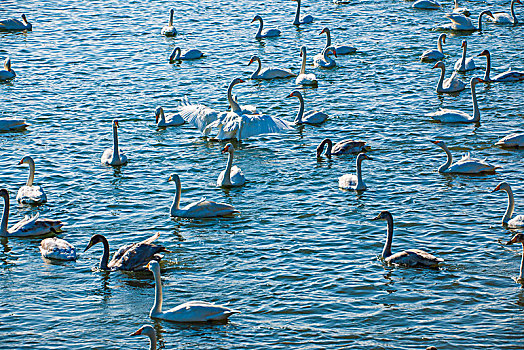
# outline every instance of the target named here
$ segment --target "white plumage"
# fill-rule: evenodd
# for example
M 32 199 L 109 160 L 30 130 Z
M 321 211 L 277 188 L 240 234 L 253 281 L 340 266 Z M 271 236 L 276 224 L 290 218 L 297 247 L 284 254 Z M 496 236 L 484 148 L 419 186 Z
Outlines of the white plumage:
M 372 158 L 368 156 L 364 153 L 360 153 L 356 159 L 356 174 L 346 174 L 338 178 L 339 188 L 347 190 L 351 190 L 360 191 L 367 189 L 367 187 L 364 182 L 362 178 L 361 165 L 363 160 L 367 159 L 372 160 Z
M 428 50 L 424 51 L 422 55 L 421 56 L 421 61 L 426 62 L 439 61 L 445 58 L 442 48 L 442 43 L 445 43 L 446 37 L 446 35 L 447 34 L 443 33 L 439 35 L 437 43 L 437 50 L 433 49 Z
M 217 182 L 217 186 L 222 187 L 238 187 L 244 185 L 245 181 L 245 177 L 241 169 L 236 166 L 232 166 L 234 150 L 233 144 L 229 143 L 223 148 L 222 153 L 228 153 L 228 160 L 227 164 L 226 169 L 221 172 L 218 177 Z
M 39 248 L 42 256 L 47 259 L 62 260 L 71 261 L 77 258 L 76 248 L 68 242 L 62 239 L 54 237 L 48 238 L 42 240 Z
M 524 133 L 514 133 L 509 135 L 508 135 L 503 138 L 495 143 L 495 145 L 505 148 L 517 148 L 524 147 Z
M 184 60 L 193 60 L 198 59 L 204 56 L 203 52 L 197 49 L 192 49 L 182 52 L 180 48 L 181 47 L 175 47 L 175 48 L 172 52 L 169 58 L 169 62 L 172 63 L 175 61 Z
M 441 61 L 436 63 L 433 69 L 437 68 L 441 68 L 441 74 L 436 89 L 437 93 L 450 93 L 459 92 L 465 90 L 466 84 L 459 79 L 456 72 L 453 72 L 450 78 L 444 79 L 445 75 L 445 63 Z
M 322 111 L 318 111 L 314 110 L 306 112 L 304 112 L 305 106 L 303 97 L 300 91 L 295 90 L 291 94 L 287 96 L 287 98 L 292 97 L 298 97 L 300 104 L 299 110 L 295 118 L 294 122 L 299 125 L 302 124 L 307 124 L 316 125 L 320 124 L 324 122 L 328 119 L 328 115 Z
M 173 24 L 174 10 L 175 9 L 171 9 L 170 12 L 170 18 L 167 26 L 162 27 L 161 32 L 161 34 L 166 36 L 168 37 L 172 37 L 176 35 L 177 34 L 177 30 L 175 28 Z
M 515 204 L 514 199 L 513 193 L 510 185 L 505 182 L 500 182 L 492 192 L 501 190 L 506 192 L 508 196 L 508 206 L 502 220 L 503 225 L 506 225 L 511 228 L 524 228 L 524 215 L 517 215 L 512 218 L 513 213 Z
M 112 124 L 113 126 L 113 147 L 105 150 L 101 158 L 101 164 L 106 165 L 117 166 L 126 164 L 128 161 L 127 156 L 120 150 L 118 140 L 118 134 L 117 130 L 119 126 L 118 120 L 113 120 Z
M 276 29 L 263 30 L 263 21 L 261 17 L 262 16 L 256 15 L 251 22 L 252 23 L 258 20 L 259 21 L 259 25 L 255 38 L 260 39 L 260 38 L 275 37 L 280 36 L 281 32 L 280 30 Z
M 24 156 L 18 165 L 24 164 L 28 164 L 30 170 L 28 179 L 25 186 L 22 186 L 18 191 L 16 199 L 19 203 L 26 204 L 34 204 L 32 205 L 41 204 L 47 202 L 47 198 L 45 193 L 42 187 L 37 185 L 33 185 L 34 178 L 35 172 L 35 164 L 33 159 L 29 156 Z
M 470 174 L 490 173 L 494 173 L 498 167 L 490 164 L 485 160 L 481 160 L 471 157 L 469 152 L 463 155 L 460 160 L 452 164 L 452 155 L 444 141 L 439 140 L 437 141 L 431 141 L 435 144 L 442 148 L 446 152 L 447 158 L 446 163 L 439 167 L 438 171 L 447 173 Z
M 4 31 L 5 32 L 29 31 L 32 31 L 32 24 L 28 22 L 25 13 L 21 15 L 22 18 L 22 22 L 17 19 L 9 19 L 0 21 L 0 32 Z
M 16 77 L 16 73 L 15 72 L 11 67 L 11 62 L 9 57 L 7 57 L 4 61 L 4 70 L 0 70 L 0 81 L 6 81 L 14 79 Z
M 256 60 L 258 64 L 258 67 L 255 72 L 251 75 L 251 79 L 259 79 L 266 80 L 278 78 L 283 78 L 294 77 L 297 75 L 288 69 L 274 68 L 267 68 L 261 69 L 261 62 L 260 58 L 256 56 L 252 56 L 248 64 L 248 66 L 252 64 Z
M 156 109 L 155 116 L 157 127 L 159 127 L 180 126 L 186 122 L 179 113 L 164 114 L 164 111 L 162 107 L 159 107 Z

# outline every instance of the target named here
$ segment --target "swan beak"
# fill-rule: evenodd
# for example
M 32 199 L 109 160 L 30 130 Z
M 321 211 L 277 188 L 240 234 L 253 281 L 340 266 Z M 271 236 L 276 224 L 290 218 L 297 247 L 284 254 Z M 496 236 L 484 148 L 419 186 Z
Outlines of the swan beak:
M 366 155 L 366 159 L 370 160 L 374 160 L 373 159 L 372 157 Z
M 253 59 L 251 59 L 248 64 L 248 66 L 253 63 Z
M 251 23 L 255 22 L 255 18 L 250 22 Z
M 511 244 L 516 243 L 517 239 L 517 236 L 519 235 L 515 235 L 511 240 L 506 243 L 506 245 L 513 245 Z
M 131 334 L 129 335 L 132 336 L 141 335 L 142 333 L 143 327 L 139 329 L 138 330 Z
M 150 262 L 148 262 L 146 266 L 147 269 L 150 269 Z
M 496 185 L 498 186 L 493 190 L 490 192 L 492 193 L 500 190 L 500 185 Z
M 168 180 L 168 181 L 172 181 L 172 176 L 170 176 Z
M 431 68 L 433 69 L 438 68 L 438 63 L 437 63 Z
M 291 93 L 287 96 L 285 97 L 288 98 L 295 96 L 293 94 L 293 93 Z
M 22 165 L 23 163 L 22 159 L 18 164 L 18 165 Z
M 371 219 L 372 220 L 377 220 L 381 219 L 380 214 L 379 215 Z
M 431 142 L 435 144 L 439 144 L 441 142 L 437 140 L 431 140 Z
M 85 252 L 94 245 L 93 244 L 91 241 L 85 249 L 84 252 Z
M 118 127 L 119 127 L 119 122 L 117 121 L 115 121 L 115 126 Z
M 229 146 L 226 145 L 222 150 L 221 153 L 225 153 L 229 150 Z
M 333 50 L 334 55 L 337 59 L 338 57 L 336 51 L 337 50 Z
M 324 34 L 325 32 L 324 28 L 319 34 L 320 35 Z
M 246 80 L 239 79 L 239 83 L 244 83 L 245 81 Z

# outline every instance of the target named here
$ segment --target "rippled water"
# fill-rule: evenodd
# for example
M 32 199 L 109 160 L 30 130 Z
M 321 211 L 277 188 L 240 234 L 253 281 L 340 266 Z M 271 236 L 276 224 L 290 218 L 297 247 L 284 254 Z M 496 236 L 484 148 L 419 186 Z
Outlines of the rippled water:
M 291 24 L 296 4 L 290 1 L 91 1 L 2 1 L 0 19 L 26 13 L 35 30 L 27 35 L 0 34 L 0 58 L 10 55 L 17 77 L 12 83 L 0 84 L 0 115 L 25 117 L 32 126 L 25 132 L 0 134 L 2 149 L 0 181 L 11 192 L 11 222 L 35 212 L 67 222 L 62 236 L 82 251 L 94 233 L 107 235 L 112 249 L 161 231 L 159 242 L 171 251 L 164 257 L 164 304 L 167 309 L 191 298 L 223 303 L 243 311 L 226 325 L 179 325 L 149 319 L 155 287 L 151 274 L 104 273 L 96 269 L 101 252 L 100 245 L 82 254 L 76 263 L 53 264 L 43 262 L 38 250 L 39 239 L 10 239 L 2 242 L 0 257 L 0 340 L 4 348 L 57 349 L 110 349 L 146 347 L 146 339 L 128 336 L 142 324 L 153 324 L 167 348 L 271 348 L 420 349 L 432 344 L 441 349 L 522 349 L 524 291 L 511 279 L 519 274 L 520 249 L 500 245 L 513 234 L 500 225 L 507 201 L 505 193 L 489 193 L 502 179 L 512 183 L 519 213 L 524 207 L 522 151 L 508 151 L 492 146 L 498 139 L 523 126 L 524 83 L 479 85 L 477 90 L 482 117 L 480 125 L 455 126 L 434 124 L 424 115 L 441 107 L 472 111 L 469 89 L 453 97 L 433 92 L 440 72 L 417 60 L 423 50 L 435 46 L 438 33 L 430 29 L 446 21 L 439 12 L 412 10 L 410 1 L 364 1 L 339 7 L 328 1 L 306 1 L 302 13 L 314 15 L 315 23 L 297 28 Z M 317 35 L 324 25 L 331 28 L 335 44 L 349 43 L 358 47 L 358 54 L 339 57 L 334 71 L 316 71 L 320 87 L 304 91 L 307 109 L 324 109 L 332 118 L 320 127 L 305 126 L 284 134 L 251 138 L 238 145 L 235 163 L 242 168 L 249 182 L 243 188 L 227 190 L 214 187 L 227 158 L 219 153 L 224 144 L 206 141 L 190 126 L 156 130 L 153 110 L 161 104 L 169 113 L 183 96 L 217 109 L 226 109 L 225 88 L 234 77 L 249 77 L 252 67 L 245 66 L 255 53 L 267 64 L 299 70 L 299 46 L 308 45 L 309 60 L 323 48 L 325 37 Z M 461 55 L 460 42 L 467 37 L 469 56 L 490 48 L 495 74 L 511 67 L 522 68 L 523 27 L 486 25 L 484 33 L 449 37 L 444 47 L 448 68 Z M 313 151 L 324 137 L 364 139 L 372 148 L 373 161 L 363 162 L 364 176 L 369 189 L 361 194 L 338 190 L 337 177 L 354 170 L 354 155 L 317 160 Z M 385 267 L 378 258 L 385 238 L 385 222 L 368 220 L 385 208 L 394 214 L 396 230 L 394 250 L 421 247 L 447 260 L 441 270 L 429 270 Z M 291 121 L 299 108 L 297 99 L 284 99 L 294 88 L 293 79 L 268 82 L 249 81 L 234 88 L 242 103 L 255 105 L 264 112 Z M 226 219 L 192 220 L 171 219 L 168 212 L 175 186 L 166 179 L 175 171 L 182 177 L 182 204 L 204 197 L 233 204 L 242 214 Z M 497 174 L 477 177 L 441 175 L 435 170 L 445 161 L 445 152 L 428 141 L 435 138 L 445 139 L 456 157 L 465 151 L 503 167 Z M 44 186 L 50 202 L 34 209 L 14 202 L 15 192 L 26 180 L 28 169 L 15 166 L 26 153 L 34 156 L 37 164 L 36 182 Z M 111 119 L 120 119 L 120 143 L 131 162 L 118 170 L 100 165 L 101 152 L 112 144 Z M 204 50 L 207 58 L 170 66 L 166 60 L 174 45 Z M 256 24 L 248 24 L 255 14 L 262 15 L 268 28 L 280 27 L 281 38 L 255 41 Z M 158 34 L 172 5 L 176 8 L 175 25 L 180 34 L 172 40 Z M 475 14 L 486 8 L 508 11 L 507 0 L 463 2 Z M 483 73 L 476 70 L 462 77 L 466 81 Z M 452 7 L 451 1 L 442 1 L 446 10 Z M 522 6 L 516 6 L 522 19 Z

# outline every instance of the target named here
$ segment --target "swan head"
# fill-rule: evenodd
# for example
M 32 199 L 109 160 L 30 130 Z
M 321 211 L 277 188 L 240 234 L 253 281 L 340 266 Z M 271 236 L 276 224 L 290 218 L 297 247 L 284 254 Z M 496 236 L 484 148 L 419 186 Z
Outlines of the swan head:
M 490 55 L 490 54 L 489 50 L 486 49 L 484 50 L 479 54 L 476 56 L 484 56 L 489 57 Z
M 240 83 L 244 83 L 245 81 L 243 79 L 239 78 L 235 78 L 231 83 L 232 86 L 233 84 L 233 86 Z
M 169 181 L 180 182 L 180 178 L 179 178 L 178 174 L 172 173 L 174 174 L 171 174 L 168 180 Z
M 463 40 L 461 45 L 461 49 L 462 48 L 466 49 L 467 47 L 467 41 L 465 40 Z
M 524 235 L 523 233 L 519 233 L 514 236 L 513 237 L 511 240 L 506 243 L 506 245 L 511 245 L 515 243 L 523 243 L 524 245 Z
M 388 211 L 381 211 L 376 217 L 370 220 L 385 220 L 389 218 L 392 219 L 392 214 Z
M 439 40 L 443 41 L 442 42 L 442 43 L 446 43 L 446 35 L 447 34 L 443 33 L 441 35 L 440 33 Z
M 221 153 L 225 153 L 228 152 L 232 154 L 234 152 L 234 148 L 232 144 L 231 143 L 227 143 L 223 149 L 222 149 Z
M 259 56 L 253 55 L 250 60 L 248 64 L 248 66 L 254 62 L 255 61 L 261 62 L 259 61 L 261 60 L 257 57 Z
M 304 98 L 303 97 L 300 91 L 296 90 L 292 92 L 285 98 L 296 97 L 300 99 Z
M 159 263 L 155 260 L 151 260 L 146 266 L 146 268 L 153 272 L 158 271 L 160 271 L 160 267 Z
M 438 68 L 445 69 L 445 66 L 444 62 L 440 61 L 436 63 L 432 68 L 433 69 Z
M 4 66 L 5 70 L 10 71 L 11 71 L 11 62 L 9 57 L 7 57 L 4 62 Z
M 306 46 L 302 46 L 300 50 L 300 57 L 304 57 L 302 56 L 306 54 Z
M 258 21 L 262 22 L 262 20 L 261 16 L 257 15 L 254 15 L 256 16 L 252 19 L 251 23 L 256 22 L 254 21 Z
M 445 142 L 441 140 L 432 140 L 431 142 L 435 144 L 444 149 L 447 149 L 447 146 Z
M 130 335 L 131 336 L 142 335 L 146 335 L 150 337 L 155 336 L 156 338 L 156 333 L 153 327 L 149 325 L 145 325 Z
M 328 151 L 331 146 L 332 148 L 332 143 L 331 139 L 327 138 L 320 143 L 316 150 L 317 158 L 320 158 L 326 144 L 328 144 Z M 327 158 L 331 158 L 331 154 L 328 152 L 327 151 L 326 156 Z
M 99 234 L 96 234 L 92 236 L 88 245 L 85 249 L 84 252 L 88 250 L 90 248 L 96 244 L 107 240 L 105 238 L 103 235 Z
M 472 79 L 471 77 L 470 84 L 472 86 L 474 86 L 479 83 L 484 82 L 486 82 L 482 79 L 477 77 L 473 77 Z
M 177 52 L 181 53 L 181 51 L 180 47 L 175 47 L 171 54 L 169 58 L 169 62 L 172 63 L 175 59 Z
M 326 50 L 326 54 L 330 53 L 330 52 L 334 54 L 335 57 L 338 57 L 336 51 L 335 47 L 331 46 L 325 49 Z
M 8 191 L 7 189 L 3 188 L 1 189 L 0 190 L 0 197 L 7 198 L 9 198 Z
M 156 123 L 158 123 L 158 121 L 161 115 L 164 114 L 163 108 L 160 106 L 158 107 L 157 108 L 155 112 Z
M 329 34 L 330 32 L 329 28 L 328 27 L 324 27 L 320 33 L 318 34 L 321 35 L 325 33 Z
M 506 191 L 511 190 L 511 188 L 509 184 L 505 182 L 502 182 L 498 184 L 495 189 L 491 191 L 492 193 L 501 190 Z
M 33 163 L 34 165 L 34 161 L 31 156 L 24 156 L 20 161 L 18 164 L 18 165 L 27 164 Z
M 118 128 L 119 126 L 119 121 L 116 119 L 115 118 L 112 122 L 113 128 Z

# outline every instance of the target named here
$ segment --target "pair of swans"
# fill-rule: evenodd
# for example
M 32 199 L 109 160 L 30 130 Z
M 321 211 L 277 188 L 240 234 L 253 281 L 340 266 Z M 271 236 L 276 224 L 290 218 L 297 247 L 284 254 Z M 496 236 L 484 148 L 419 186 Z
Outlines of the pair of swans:
M 262 66 L 260 58 L 255 55 L 251 57 L 248 66 L 252 64 L 255 60 L 258 64 L 258 67 L 255 72 L 251 75 L 251 79 L 259 79 L 266 80 L 278 78 L 287 78 L 297 76 L 293 72 L 288 69 L 272 68 L 264 68 L 262 71 Z
M 505 191 L 508 196 L 508 206 L 502 220 L 502 224 L 511 228 L 524 228 L 524 215 L 518 215 L 512 218 L 515 206 L 513 193 L 510 185 L 505 182 L 500 182 L 492 192 L 501 191 Z
M 452 155 L 447 146 L 445 142 L 440 140 L 430 141 L 443 149 L 446 153 L 447 159 L 446 163 L 439 167 L 438 171 L 441 173 L 470 174 L 494 173 L 498 167 L 490 164 L 485 161 L 487 160 L 482 160 L 471 158 L 469 153 L 465 154 L 460 160 L 452 164 Z
M 515 14 L 514 7 L 515 3 L 521 4 L 523 3 L 519 0 L 512 0 L 510 6 L 510 14 L 509 14 L 505 12 L 494 12 L 492 18 L 487 19 L 494 23 L 499 24 L 511 24 L 516 25 L 518 24 L 518 20 Z
M 47 219 L 40 219 L 38 213 L 31 217 L 27 216 L 10 228 L 8 228 L 9 206 L 9 192 L 5 189 L 0 189 L 0 195 L 4 200 L 4 206 L 2 218 L 0 225 L 0 237 L 28 237 L 44 235 L 50 233 L 54 233 L 60 230 L 63 225 L 62 221 Z
M 126 164 L 128 161 L 127 156 L 119 149 L 118 134 L 117 130 L 119 126 L 119 122 L 116 119 L 112 121 L 113 133 L 113 148 L 107 148 L 104 152 L 101 158 L 101 163 L 104 165 L 118 166 Z
M 225 147 L 220 151 L 223 153 L 228 153 L 228 159 L 226 169 L 219 174 L 217 181 L 217 187 L 239 187 L 244 185 L 246 180 L 244 175 L 241 169 L 236 166 L 232 166 L 233 160 L 234 148 L 231 143 L 227 143 Z
M 177 113 L 168 114 L 166 115 L 162 107 L 157 107 L 156 111 L 155 112 L 155 118 L 157 126 L 158 127 L 180 126 L 181 125 L 185 123 L 185 120 Z
M 363 160 L 371 160 L 374 159 L 368 156 L 364 153 L 359 153 L 356 159 L 356 174 L 346 174 L 338 178 L 339 188 L 343 189 L 348 190 L 362 191 L 367 189 L 367 187 L 362 179 L 361 166 Z
M 215 201 L 209 201 L 203 198 L 199 201 L 189 204 L 183 208 L 179 207 L 181 195 L 181 184 L 179 176 L 176 174 L 172 174 L 167 181 L 174 181 L 176 186 L 176 190 L 174 199 L 170 209 L 171 216 L 185 218 L 206 218 L 227 216 L 239 212 L 232 206 L 227 204 L 214 202 Z
M 294 123 L 298 125 L 305 124 L 316 125 L 320 124 L 324 122 L 328 119 L 328 115 L 321 111 L 311 110 L 313 111 L 304 112 L 305 106 L 303 97 L 300 91 L 295 90 L 291 94 L 287 96 L 287 98 L 294 97 L 298 97 L 300 104 L 299 110 L 295 118 Z
M 333 145 L 332 140 L 326 137 L 319 145 L 316 150 L 317 158 L 321 157 L 325 147 L 327 144 L 327 148 L 325 154 L 327 158 L 331 158 L 332 155 L 337 155 L 359 153 L 366 151 L 366 141 L 343 140 Z
M 172 65 L 175 61 L 188 60 L 193 60 L 198 59 L 204 57 L 204 56 L 203 52 L 197 49 L 192 49 L 182 52 L 180 48 L 181 47 L 175 47 L 175 48 L 172 52 L 169 58 L 169 61 Z
M 490 52 L 488 50 L 484 50 L 477 56 L 485 56 L 487 60 L 487 64 L 485 72 L 483 79 L 486 82 L 506 82 L 519 81 L 524 80 L 524 72 L 515 71 L 510 68 L 508 71 L 501 73 L 497 75 L 492 79 L 490 78 L 491 60 Z
M 297 7 L 295 17 L 293 23 L 295 25 L 307 24 L 312 23 L 314 18 L 310 15 L 307 15 L 301 18 L 300 17 L 301 4 L 301 0 L 292 0 L 297 2 Z
M 488 10 L 480 12 L 478 19 L 478 26 L 476 26 L 472 23 L 471 19 L 467 17 L 462 14 L 456 13 L 448 13 L 444 14 L 444 17 L 450 19 L 451 23 L 443 25 L 439 29 L 445 30 L 462 31 L 470 32 L 477 31 L 482 32 L 482 16 L 486 15 L 489 17 L 493 18 L 492 12 Z
M 45 193 L 42 187 L 37 185 L 33 185 L 35 172 L 35 164 L 33 158 L 30 156 L 25 156 L 17 165 L 27 164 L 29 167 L 29 176 L 27 180 L 26 185 L 21 187 L 18 191 L 16 198 L 19 203 L 36 205 L 41 204 L 47 202 L 47 198 Z
M 5 32 L 27 31 L 32 31 L 32 24 L 26 20 L 28 19 L 24 13 L 20 16 L 22 17 L 22 21 L 12 18 L 14 19 L 9 19 L 0 21 L 0 32 L 4 31 Z
M 443 262 L 444 260 L 422 250 L 416 249 L 410 249 L 393 254 L 391 251 L 393 235 L 393 219 L 392 214 L 388 211 L 382 211 L 379 215 L 371 220 L 386 220 L 387 224 L 387 237 L 381 256 L 387 264 L 402 265 L 409 267 L 437 267 L 439 263 Z
M 331 69 L 335 67 L 337 62 L 328 55 L 332 52 L 337 58 L 337 53 L 334 47 L 330 46 L 331 47 L 324 48 L 321 54 L 316 55 L 314 58 L 314 67 L 316 67 L 326 69 Z
M 456 71 L 460 72 L 464 72 L 472 70 L 474 70 L 477 68 L 474 62 L 473 57 L 468 58 L 466 57 L 467 45 L 467 41 L 463 40 L 461 45 L 462 51 L 462 57 L 458 60 L 456 61 L 455 66 L 454 65 Z
M 520 148 L 524 147 L 524 133 L 513 133 L 511 134 L 506 136 L 500 140 L 494 144 L 503 148 Z
M 506 245 L 511 245 L 515 243 L 521 243 L 523 248 L 522 258 L 521 263 L 520 269 L 520 273 L 518 277 L 515 280 L 517 283 L 524 284 L 524 234 L 522 233 L 517 233 L 511 240 L 506 243 Z
M 170 16 L 169 21 L 167 26 L 162 27 L 161 32 L 161 34 L 166 36 L 168 37 L 172 37 L 176 35 L 177 35 L 177 31 L 173 25 L 174 9 L 171 9 L 170 12 Z
M 457 110 L 445 109 L 441 109 L 435 112 L 426 115 L 432 118 L 436 121 L 443 123 L 476 123 L 480 122 L 480 112 L 478 107 L 476 94 L 475 90 L 475 86 L 479 83 L 484 81 L 477 77 L 473 77 L 470 81 L 471 92 L 472 96 L 473 108 L 473 116 L 461 111 Z
M 148 262 L 147 268 L 153 273 L 155 281 L 155 300 L 149 314 L 151 318 L 161 319 L 166 321 L 173 322 L 191 323 L 198 322 L 206 322 L 219 321 L 226 322 L 230 316 L 240 312 L 225 306 L 201 301 L 192 301 L 184 303 L 166 311 L 162 311 L 163 301 L 161 275 L 159 262 L 155 261 Z
M 442 49 L 442 44 L 445 43 L 446 35 L 447 34 L 443 33 L 439 35 L 437 43 L 437 50 L 432 49 L 424 51 L 420 58 L 422 62 L 428 62 L 439 61 L 445 58 L 445 56 Z
M 156 350 L 157 348 L 157 340 L 156 333 L 153 327 L 149 325 L 144 325 L 136 331 L 129 335 L 132 336 L 141 335 L 145 335 L 149 337 L 150 341 L 150 350 Z
M 68 242 L 62 239 L 55 237 L 51 237 L 42 240 L 39 248 L 42 256 L 47 259 L 58 260 L 72 261 L 76 260 L 77 256 L 76 248 Z
M 441 70 L 441 74 L 436 89 L 437 93 L 452 93 L 459 92 L 465 90 L 466 84 L 459 79 L 457 75 L 456 71 L 453 72 L 450 78 L 445 79 L 445 65 L 443 61 L 439 61 L 431 69 L 440 68 Z
M 280 30 L 276 29 L 263 30 L 263 21 L 261 17 L 262 16 L 256 15 L 251 22 L 252 23 L 256 21 L 259 21 L 259 25 L 258 30 L 255 36 L 256 39 L 266 38 L 271 37 L 275 37 L 280 36 L 281 32 Z
M 433 10 L 437 10 L 441 9 L 441 5 L 435 0 L 418 0 L 411 6 L 414 8 L 418 9 Z
M 15 72 L 11 67 L 11 61 L 9 57 L 7 57 L 4 61 L 4 70 L 0 70 L 0 81 L 6 81 L 14 79 L 16 77 L 16 73 Z
M 300 57 L 302 57 L 302 62 L 300 72 L 295 81 L 296 85 L 311 86 L 317 86 L 318 82 L 316 76 L 312 73 L 305 74 L 306 62 L 306 47 L 302 45 L 300 52 Z
M 113 271 L 119 270 L 126 271 L 142 271 L 146 269 L 146 264 L 152 260 L 160 260 L 163 256 L 159 253 L 168 251 L 163 246 L 154 244 L 152 243 L 159 237 L 160 233 L 156 233 L 151 237 L 143 241 L 122 246 L 119 250 L 115 252 L 110 262 L 109 259 L 109 244 L 106 238 L 100 234 L 96 234 L 92 236 L 88 245 L 85 249 L 84 252 L 93 246 L 98 243 L 102 243 L 103 247 L 103 254 L 99 264 L 100 270 Z
M 337 55 L 345 55 L 354 53 L 358 50 L 355 47 L 346 45 L 342 45 L 338 46 L 334 45 L 333 46 Z M 331 35 L 330 31 L 328 27 L 324 27 L 320 33 L 319 34 L 319 35 L 326 34 L 326 44 L 324 48 L 325 49 L 326 49 L 332 46 L 331 39 Z

